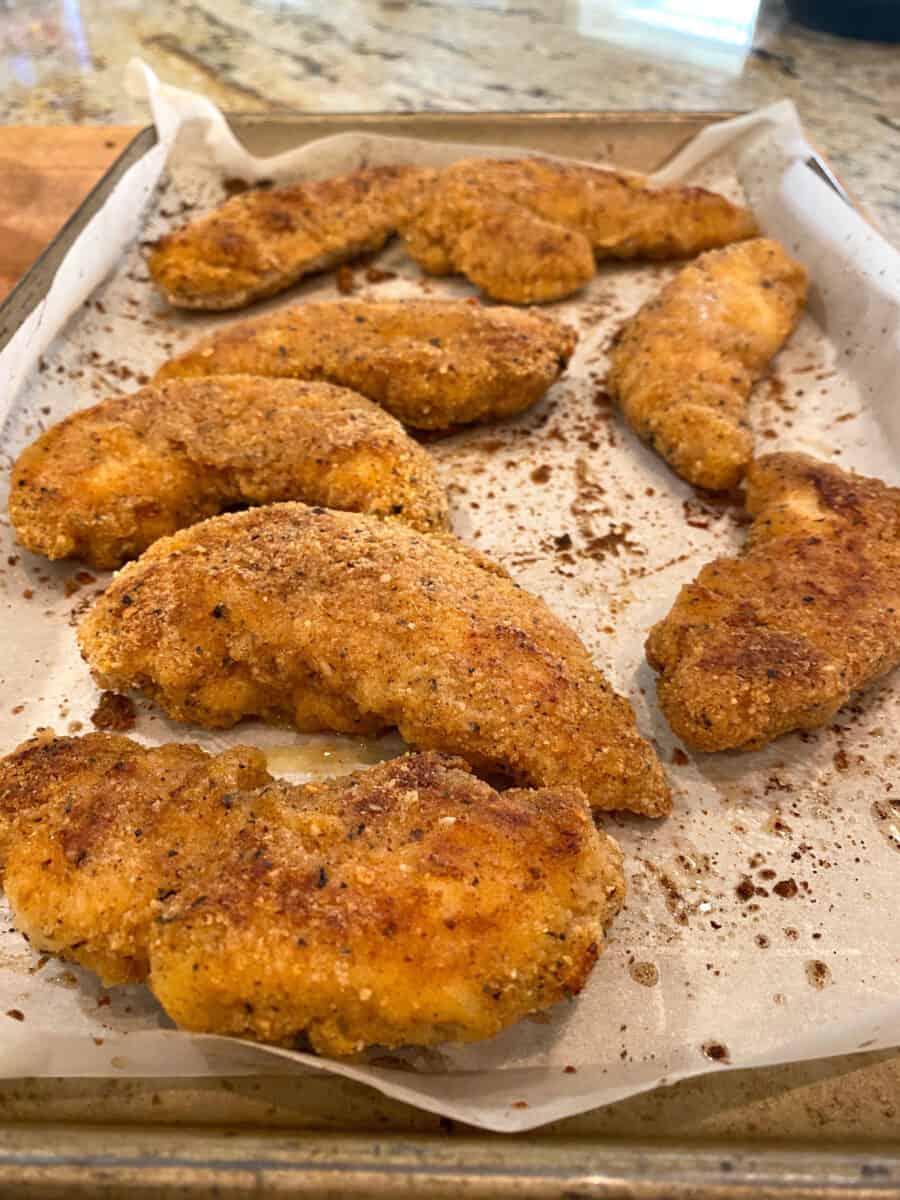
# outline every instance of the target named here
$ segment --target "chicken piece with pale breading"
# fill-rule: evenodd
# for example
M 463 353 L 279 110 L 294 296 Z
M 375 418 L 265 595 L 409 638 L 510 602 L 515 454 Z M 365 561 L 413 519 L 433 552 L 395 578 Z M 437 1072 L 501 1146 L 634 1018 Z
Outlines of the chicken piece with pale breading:
M 645 177 L 598 168 L 537 158 L 494 160 L 474 158 L 460 161 L 442 171 L 433 186 L 422 189 L 400 228 L 408 251 L 427 272 L 439 275 L 461 273 L 493 299 L 513 303 L 556 301 L 574 293 L 594 277 L 596 259 L 676 259 L 753 236 L 757 229 L 751 214 L 722 196 L 696 187 L 675 186 L 655 187 Z
M 473 777 L 464 761 L 433 753 L 410 755 L 334 781 L 295 785 L 270 780 L 259 752 L 243 748 L 210 757 L 196 746 L 141 747 L 126 738 L 95 734 L 83 738 L 35 739 L 0 763 L 0 838 L 5 849 L 5 884 L 16 922 L 36 947 L 90 967 L 109 984 L 146 979 L 171 1018 L 189 1030 L 238 1036 L 295 1047 L 307 1040 L 320 1054 L 349 1055 L 373 1043 L 390 1046 L 482 1039 L 581 990 L 603 945 L 604 932 L 625 895 L 621 853 L 613 840 L 595 829 L 584 795 L 573 789 L 498 792 Z
M 329 179 L 286 187 L 251 189 L 228 200 L 219 207 L 158 240 L 147 261 L 152 278 L 172 305 L 186 308 L 220 310 L 242 307 L 255 299 L 279 293 L 304 276 L 380 249 L 395 231 L 422 188 L 427 187 L 437 175 L 433 170 L 402 167 L 365 168 Z
M 22 453 L 13 469 L 9 510 L 21 543 L 51 558 L 78 555 L 101 567 L 115 566 L 145 549 L 154 539 L 233 505 L 294 498 L 401 519 L 420 529 L 440 529 L 446 525 L 447 502 L 429 456 L 388 414 L 359 394 L 327 384 L 235 376 L 207 379 L 174 380 L 79 411 L 50 429 Z
M 399 519 L 422 530 L 440 530 L 447 525 L 447 502 L 430 457 L 392 417 L 358 393 L 328 385 L 234 375 L 207 379 L 177 379 L 109 400 L 73 414 L 47 431 L 20 455 L 12 471 L 9 508 L 19 544 L 52 559 L 79 557 L 99 568 L 112 568 L 137 555 L 158 538 L 232 506 L 293 499 Z
M 900 491 L 874 479 L 856 475 L 800 454 L 772 454 L 754 461 L 746 475 L 747 507 L 754 520 L 743 556 L 718 559 L 703 568 L 695 581 L 682 588 L 671 612 L 653 628 L 647 641 L 647 658 L 657 672 L 659 702 L 674 731 L 689 745 L 703 751 L 758 748 L 789 730 L 808 730 L 827 724 L 858 688 L 900 663 Z
M 477 768 L 495 771 L 532 786 L 579 786 L 595 807 L 661 815 L 670 809 L 670 793 L 654 751 L 638 734 L 631 706 L 609 686 L 578 637 L 537 598 L 523 591 L 452 537 L 418 533 L 396 523 L 295 504 L 280 504 L 211 519 L 157 543 L 120 573 L 82 621 L 78 635 L 83 655 L 104 687 L 143 689 L 174 719 L 225 728 L 250 715 L 308 730 L 372 733 L 395 725 L 412 746 L 461 754 Z
M 385 408 L 408 426 L 431 429 L 516 415 L 537 402 L 562 372 L 576 347 L 576 331 L 544 314 L 504 308 L 485 308 L 468 301 L 424 301 L 386 302 L 347 301 L 304 304 L 238 323 L 210 335 L 159 368 L 156 380 L 235 373 L 323 380 L 356 390 Z
M 752 388 L 794 329 L 806 299 L 807 271 L 773 239 L 755 239 L 706 254 L 687 267 L 620 329 L 612 353 L 607 387 L 631 426 L 688 482 L 708 489 L 729 489 L 737 484 L 753 457 L 753 438 L 745 417 Z

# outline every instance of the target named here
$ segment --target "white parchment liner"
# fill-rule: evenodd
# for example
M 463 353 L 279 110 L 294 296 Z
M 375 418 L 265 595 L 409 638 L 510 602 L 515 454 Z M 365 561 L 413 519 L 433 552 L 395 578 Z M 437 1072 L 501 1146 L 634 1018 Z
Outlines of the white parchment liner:
M 618 689 L 632 697 L 643 732 L 655 740 L 676 789 L 675 814 L 664 823 L 614 816 L 606 823 L 626 850 L 630 898 L 583 996 L 482 1045 L 378 1056 L 352 1065 L 175 1031 L 144 988 L 103 990 L 90 975 L 33 955 L 4 910 L 0 944 L 0 1075 L 186 1076 L 326 1069 L 368 1082 L 393 1097 L 494 1130 L 521 1131 L 695 1073 L 833 1055 L 900 1042 L 899 808 L 890 804 L 897 775 L 899 693 L 895 677 L 876 684 L 826 732 L 784 738 L 757 754 L 685 757 L 660 716 L 641 646 L 647 631 L 703 562 L 742 543 L 734 509 L 702 501 L 629 433 L 602 395 L 609 332 L 672 274 L 674 267 L 603 266 L 585 294 L 554 309 L 581 329 L 580 349 L 567 375 L 535 410 L 518 420 L 463 433 L 429 445 L 451 494 L 456 531 L 494 555 L 575 627 Z M 161 142 L 126 174 L 68 255 L 46 297 L 0 357 L 0 414 L 5 465 L 45 425 L 114 391 L 132 389 L 168 355 L 206 330 L 237 318 L 176 314 L 162 303 L 148 284 L 140 244 L 183 219 L 182 202 L 204 206 L 221 199 L 224 179 L 308 179 L 383 161 L 441 164 L 485 148 L 346 134 L 273 159 L 255 160 L 236 142 L 219 112 L 202 97 L 160 85 L 143 64 L 134 63 L 131 84 L 149 93 Z M 894 395 L 900 368 L 900 256 L 804 164 L 810 153 L 793 107 L 785 102 L 705 131 L 659 177 L 705 183 L 750 201 L 766 232 L 780 238 L 812 270 L 811 310 L 752 403 L 759 449 L 800 449 L 895 482 L 900 478 L 900 421 Z M 20 552 L 5 520 L 0 533 L 2 637 L 0 751 L 9 750 L 39 726 L 88 728 L 97 693 L 77 652 L 71 620 L 106 580 Z M 349 769 L 398 751 L 396 738 L 372 746 L 334 737 L 309 738 L 249 722 L 223 736 L 173 724 L 140 700 L 136 736 L 145 741 L 195 740 L 212 749 L 244 741 L 273 749 L 273 771 L 292 765 L 291 747 L 307 746 L 304 773 Z M 372 282 L 358 269 L 359 296 L 471 295 L 462 281 L 427 281 L 394 243 L 377 262 L 396 277 Z M 336 295 L 333 275 L 308 280 L 268 307 Z

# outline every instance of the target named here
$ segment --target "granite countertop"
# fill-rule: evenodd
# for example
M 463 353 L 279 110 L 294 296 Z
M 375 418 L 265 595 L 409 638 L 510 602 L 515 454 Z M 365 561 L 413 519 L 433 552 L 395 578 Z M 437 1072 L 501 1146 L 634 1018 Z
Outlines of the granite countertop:
M 752 47 L 746 57 L 737 45 L 713 52 L 699 40 L 644 33 L 635 47 L 613 31 L 616 11 L 639 8 L 612 0 L 337 0 L 328 6 L 311 0 L 33 0 L 0 0 L 0 122 L 36 124 L 146 121 L 147 109 L 123 94 L 123 65 L 138 53 L 168 82 L 203 91 L 226 109 L 250 111 L 316 111 L 564 109 L 746 109 L 786 96 L 794 100 L 810 135 L 854 193 L 870 206 L 888 236 L 900 245 L 900 47 L 849 41 L 811 32 L 789 22 L 781 0 L 765 0 Z M 694 1 L 697 28 L 703 28 L 754 7 L 753 0 L 718 5 Z

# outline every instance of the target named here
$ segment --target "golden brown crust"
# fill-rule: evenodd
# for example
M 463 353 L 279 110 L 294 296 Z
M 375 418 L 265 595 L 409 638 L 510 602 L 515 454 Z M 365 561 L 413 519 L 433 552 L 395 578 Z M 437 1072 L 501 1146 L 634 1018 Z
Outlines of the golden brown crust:
M 281 292 L 303 276 L 341 263 L 358 255 L 379 250 L 396 229 L 408 206 L 436 175 L 435 171 L 405 167 L 365 168 L 323 181 L 270 189 L 254 189 L 232 198 L 210 213 L 161 238 L 147 258 L 151 276 L 170 302 L 180 307 L 213 310 L 240 308 L 256 299 Z
M 465 763 L 431 753 L 396 760 L 330 785 L 309 785 L 303 790 L 275 783 L 244 804 L 225 847 L 199 876 L 192 892 L 172 899 L 154 933 L 151 984 L 170 1015 L 183 1026 L 293 1046 L 302 1033 L 319 1053 L 346 1056 L 374 1043 L 389 1046 L 475 1040 L 494 1035 L 523 1016 L 580 991 L 603 944 L 603 932 L 625 895 L 620 855 L 614 841 L 595 831 L 583 794 L 570 789 L 498 794 L 471 776 Z
M 214 851 L 220 828 L 207 812 L 224 795 L 269 781 L 262 753 L 243 746 L 210 759 L 197 745 L 167 745 L 149 750 L 122 736 L 97 733 L 72 738 L 34 737 L 0 762 L 0 852 L 4 869 L 4 887 L 17 922 L 36 950 L 50 952 L 96 971 L 108 985 L 142 980 L 148 969 L 148 942 L 155 901 L 191 881 L 195 861 Z
M 755 239 L 704 255 L 686 268 L 621 328 L 612 354 L 607 386 L 636 432 L 662 455 L 679 475 L 698 486 L 725 490 L 738 484 L 752 457 L 753 442 L 745 417 L 750 390 L 795 327 L 805 300 L 807 273 L 775 240 Z
M 469 301 L 425 301 L 376 302 L 354 301 L 307 304 L 239 323 L 213 334 L 161 367 L 156 379 L 237 373 L 323 380 L 354 389 L 386 408 L 408 426 L 435 428 L 514 415 L 534 404 L 557 378 L 575 350 L 577 333 L 542 313 L 499 308 L 483 308 Z
M 389 415 L 357 393 L 327 385 L 233 375 L 207 379 L 176 380 L 110 399 L 74 414 L 52 427 L 20 455 L 12 471 L 9 509 L 19 543 L 51 559 L 79 557 L 100 568 L 112 568 L 139 554 L 155 540 L 233 505 L 294 499 L 395 518 L 422 530 L 439 530 L 447 524 L 447 501 L 429 456 Z
M 611 690 L 578 639 L 542 602 L 481 565 L 461 544 L 369 518 L 290 503 L 210 520 L 156 544 L 118 575 L 81 624 L 82 654 L 106 686 L 143 688 L 177 719 L 223 728 L 250 714 L 309 730 L 370 731 L 396 724 L 410 745 L 462 754 L 473 764 L 505 772 L 520 782 L 540 786 L 575 785 L 585 790 L 593 806 L 659 815 L 669 810 L 670 796 L 656 755 L 637 733 L 630 705 Z
M 751 215 L 719 195 L 694 187 L 653 187 L 641 176 L 535 158 L 512 160 L 468 159 L 446 167 L 432 187 L 423 189 L 401 228 L 409 253 L 431 274 L 462 273 L 494 299 L 514 303 L 544 302 L 568 297 L 593 278 L 595 258 L 672 259 L 752 236 L 758 231 Z
M 747 508 L 755 517 L 744 556 L 717 560 L 703 568 L 695 581 L 682 589 L 670 614 L 652 629 L 646 645 L 649 663 L 659 672 L 658 691 L 661 706 L 674 731 L 686 742 L 699 750 L 754 749 L 792 729 L 812 729 L 827 723 L 855 690 L 900 662 L 900 490 L 799 454 L 773 454 L 754 461 L 747 475 Z
M 36 945 L 97 970 L 108 984 L 145 978 L 174 1020 L 187 1028 L 292 1045 L 305 1036 L 319 1052 L 345 1056 L 371 1043 L 395 1045 L 484 1038 L 582 988 L 603 943 L 604 930 L 625 896 L 621 854 L 614 841 L 594 828 L 583 794 L 571 789 L 499 794 L 473 777 L 464 761 L 432 753 L 407 756 L 339 780 L 298 786 L 269 780 L 258 751 L 236 749 L 210 758 L 196 746 L 141 747 L 125 738 L 98 734 L 28 744 L 0 763 L 0 825 L 7 847 L 6 883 L 16 920 Z

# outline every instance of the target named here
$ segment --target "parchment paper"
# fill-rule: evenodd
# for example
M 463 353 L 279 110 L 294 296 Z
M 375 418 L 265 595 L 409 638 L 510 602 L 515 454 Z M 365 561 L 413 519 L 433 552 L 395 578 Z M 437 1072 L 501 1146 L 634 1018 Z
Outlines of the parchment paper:
M 458 434 L 429 444 L 451 493 L 456 531 L 496 557 L 576 628 L 616 687 L 633 699 L 641 728 L 657 745 L 677 793 L 674 816 L 663 822 L 611 816 L 606 824 L 626 849 L 630 897 L 583 995 L 482 1045 L 370 1056 L 351 1064 L 176 1032 L 144 988 L 103 990 L 89 974 L 34 956 L 3 910 L 0 940 L 0 1075 L 178 1075 L 328 1070 L 368 1082 L 390 1095 L 489 1129 L 519 1131 L 697 1073 L 831 1055 L 900 1042 L 899 787 L 896 791 L 900 694 L 895 676 L 876 684 L 820 734 L 785 737 L 757 754 L 690 756 L 677 745 L 656 707 L 642 639 L 703 562 L 741 546 L 740 509 L 699 497 L 627 430 L 602 391 L 607 336 L 676 268 L 603 265 L 585 294 L 553 308 L 581 329 L 580 349 L 566 376 L 536 409 L 517 420 Z M 142 64 L 132 64 L 132 86 L 148 87 L 161 144 L 129 171 L 68 256 L 48 296 L 0 357 L 4 465 L 47 424 L 112 392 L 132 389 L 169 354 L 229 319 L 173 313 L 148 285 L 140 243 L 223 197 L 223 181 L 320 177 L 369 162 L 441 163 L 485 149 L 343 135 L 268 161 L 249 158 L 208 100 L 159 85 Z M 803 163 L 810 153 L 791 104 L 782 103 L 703 133 L 660 174 L 747 195 L 767 232 L 781 238 L 813 272 L 811 310 L 753 400 L 752 418 L 760 450 L 802 449 L 895 482 L 900 478 L 900 428 L 894 382 L 900 373 L 900 257 Z M 3 640 L 0 751 L 10 750 L 39 726 L 87 730 L 98 695 L 76 650 L 73 620 L 106 581 L 76 564 L 51 565 L 16 548 L 6 521 L 0 539 Z M 197 740 L 211 749 L 246 741 L 271 749 L 275 773 L 296 765 L 295 749 L 305 744 L 304 775 L 352 768 L 399 751 L 396 737 L 372 745 L 334 737 L 309 738 L 249 722 L 223 736 L 172 724 L 137 697 L 141 741 Z M 367 280 L 364 267 L 355 272 L 359 296 L 471 295 L 462 281 L 425 281 L 395 243 L 377 261 L 394 278 Z M 304 282 L 268 307 L 337 295 L 332 274 Z

